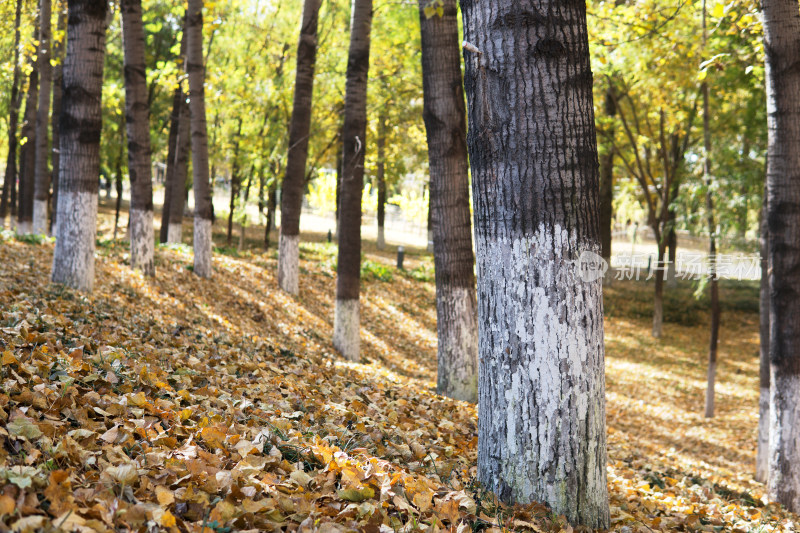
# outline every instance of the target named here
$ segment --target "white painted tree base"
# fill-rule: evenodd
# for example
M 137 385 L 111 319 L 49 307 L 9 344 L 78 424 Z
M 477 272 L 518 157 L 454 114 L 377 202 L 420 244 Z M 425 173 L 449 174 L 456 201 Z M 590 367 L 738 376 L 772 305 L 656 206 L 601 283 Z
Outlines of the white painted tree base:
M 94 278 L 94 258 L 96 234 L 97 194 L 89 192 L 60 192 L 58 200 L 58 222 L 51 280 L 82 291 L 92 291 Z
M 279 239 L 278 278 L 279 287 L 286 292 L 295 296 L 299 294 L 299 235 L 288 236 L 281 233 Z
M 354 361 L 360 360 L 360 333 L 359 300 L 342 300 L 336 299 L 335 310 L 333 343 L 335 348 L 339 351 L 342 356 L 349 360 Z
M 33 226 L 32 221 L 22 221 L 16 220 L 15 233 L 18 235 L 28 235 L 32 234 Z
M 768 494 L 770 501 L 781 503 L 794 513 L 800 510 L 800 450 L 800 375 L 778 375 L 774 364 L 771 369 L 769 447 L 770 451 L 768 481 Z
M 199 276 L 205 278 L 210 278 L 213 272 L 212 265 L 212 221 L 195 216 L 194 221 L 194 273 Z
M 130 256 L 131 268 L 136 269 L 140 269 L 147 276 L 155 276 L 154 255 L 154 245 L 153 212 L 149 210 L 132 209 L 130 212 Z
M 462 287 L 441 287 L 437 292 L 438 360 L 437 393 L 456 399 L 475 403 L 478 399 L 478 330 L 476 296 L 474 290 Z
M 48 235 L 48 205 L 47 201 L 39 200 L 34 200 L 33 211 L 33 216 L 32 233 L 38 235 Z
M 378 250 L 384 250 L 386 245 L 385 238 L 385 228 L 382 226 L 378 226 L 377 237 L 376 245 Z
M 478 265 L 480 352 L 478 476 L 483 485 L 506 501 L 525 503 L 534 501 L 547 502 L 556 514 L 565 514 L 571 522 L 602 524 L 608 522 L 608 502 L 606 476 L 606 447 L 602 283 L 600 278 L 587 281 L 574 257 L 584 251 L 599 252 L 599 246 L 582 249 L 577 237 L 558 226 L 549 228 L 543 223 L 535 234 L 506 237 L 476 235 Z
M 173 243 L 180 244 L 182 241 L 182 224 L 171 223 L 168 225 L 167 240 L 168 243 Z

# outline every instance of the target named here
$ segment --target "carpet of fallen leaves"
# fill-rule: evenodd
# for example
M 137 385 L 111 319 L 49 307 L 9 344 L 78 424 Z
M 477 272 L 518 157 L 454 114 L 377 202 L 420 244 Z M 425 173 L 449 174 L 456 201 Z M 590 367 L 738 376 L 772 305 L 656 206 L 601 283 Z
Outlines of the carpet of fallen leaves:
M 95 290 L 90 296 L 48 284 L 53 244 L 22 242 L 6 234 L 0 244 L 0 531 L 185 531 L 211 533 L 238 531 L 576 531 L 542 505 L 509 507 L 499 504 L 476 483 L 476 407 L 434 395 L 436 352 L 434 293 L 429 258 L 411 258 L 407 273 L 394 271 L 389 256 L 368 255 L 362 299 L 362 362 L 348 363 L 336 355 L 330 343 L 333 312 L 335 247 L 322 243 L 301 246 L 301 296 L 295 299 L 277 290 L 275 253 L 216 254 L 214 279 L 202 280 L 192 274 L 190 248 L 158 248 L 155 280 L 129 270 L 125 245 L 99 242 Z M 710 421 L 702 417 L 706 316 L 686 286 L 675 294 L 676 322 L 666 324 L 663 341 L 650 339 L 647 311 L 651 284 L 613 284 L 606 292 L 609 453 L 608 475 L 613 531 L 793 531 L 797 517 L 764 502 L 764 486 L 752 480 L 757 416 L 757 314 L 751 301 L 757 294 L 752 286 L 722 293 L 736 304 L 725 309 L 717 392 L 718 416 Z

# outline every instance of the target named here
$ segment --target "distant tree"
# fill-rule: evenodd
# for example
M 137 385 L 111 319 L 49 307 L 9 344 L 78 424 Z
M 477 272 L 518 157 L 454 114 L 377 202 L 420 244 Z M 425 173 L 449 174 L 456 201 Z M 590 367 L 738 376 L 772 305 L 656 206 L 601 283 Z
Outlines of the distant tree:
M 54 42 L 53 55 L 55 62 L 53 73 L 53 87 L 51 120 L 52 138 L 52 182 L 51 213 L 50 234 L 55 236 L 57 222 L 58 182 L 60 167 L 60 131 L 59 122 L 62 105 L 62 94 L 63 64 L 65 45 L 64 31 L 66 27 L 66 9 L 59 9 L 57 27 L 60 38 Z
M 610 265 L 611 259 L 613 224 L 614 158 L 614 144 L 606 141 L 604 153 L 600 156 L 600 224 L 602 252 L 602 256 Z M 609 82 L 605 97 L 605 114 L 609 124 L 606 133 L 612 139 L 615 134 L 614 121 L 616 114 L 616 99 L 613 85 Z
M 20 66 L 19 49 L 22 0 L 17 0 L 15 9 L 14 32 L 13 75 L 8 107 L 9 111 L 8 132 L 8 151 L 2 193 L 0 200 L 0 226 L 4 226 L 6 217 L 9 213 L 9 204 L 11 203 L 12 216 L 15 215 L 15 208 L 10 200 L 13 195 L 12 190 L 16 190 L 18 141 L 17 137 L 18 117 L 21 100 L 20 95 Z
M 168 242 L 168 237 L 169 217 L 172 194 L 172 186 L 174 179 L 177 144 L 179 121 L 182 93 L 180 87 L 176 87 L 173 92 L 173 102 L 172 111 L 170 115 L 170 126 L 168 131 L 167 154 L 167 158 L 164 183 L 165 181 L 164 199 L 162 204 L 161 225 L 159 232 L 159 242 L 164 243 Z
M 344 122 L 342 133 L 343 149 L 341 192 L 339 207 L 337 282 L 333 344 L 342 355 L 351 360 L 358 360 L 360 353 L 360 328 L 359 309 L 361 242 L 361 201 L 363 185 L 367 118 L 366 111 L 372 15 L 372 0 L 353 0 L 352 7 L 350 43 L 346 79 Z
M 203 20 L 202 16 L 203 0 L 189 0 L 187 16 L 187 52 L 186 71 L 188 75 L 191 118 L 191 131 L 193 184 L 195 203 L 193 249 L 194 247 L 194 274 L 208 279 L 212 274 L 212 222 L 213 216 L 211 192 L 209 177 L 208 143 L 204 83 L 205 70 L 203 54 Z
M 145 275 L 155 276 L 153 218 L 153 204 L 149 115 L 150 117 L 145 60 L 145 42 L 141 0 L 121 0 L 120 8 L 123 28 L 126 123 L 128 146 L 128 164 L 131 187 L 131 204 L 129 216 L 130 234 L 130 260 L 132 268 L 141 269 Z
M 38 71 L 38 56 L 31 56 L 32 69 L 29 77 L 24 116 L 21 132 L 21 145 L 19 159 L 19 184 L 17 214 L 17 224 L 16 233 L 21 234 L 28 234 L 32 232 L 34 192 L 35 188 L 35 168 L 36 124 L 39 80 Z
M 226 245 L 230 247 L 232 243 L 233 227 L 234 218 L 241 187 L 240 162 L 240 146 L 242 127 L 242 121 L 241 117 L 237 117 L 238 126 L 236 131 L 233 136 L 232 166 L 230 176 L 230 192 L 229 211 L 227 225 Z
M 419 0 L 422 52 L 422 66 L 425 122 L 429 157 L 431 213 L 433 220 L 438 342 L 438 368 L 437 389 L 439 393 L 461 400 L 476 402 L 478 398 L 478 329 L 469 191 L 469 169 L 466 139 L 466 115 L 462 81 L 456 0 L 444 0 L 440 5 L 440 12 L 433 9 L 428 0 Z
M 289 142 L 285 176 L 283 180 L 281 200 L 281 224 L 279 242 L 278 283 L 285 292 L 296 295 L 299 291 L 299 241 L 300 219 L 305 183 L 306 166 L 308 157 L 313 91 L 317 46 L 317 30 L 321 0 L 305 0 L 304 5 L 300 36 L 298 44 L 295 89 L 293 109 L 289 129 Z
M 376 177 L 377 199 L 377 232 L 376 247 L 380 250 L 385 249 L 385 208 L 387 196 L 386 177 L 386 142 L 388 126 L 388 118 L 383 110 L 379 116 L 377 142 L 377 160 Z M 459 61 L 459 71 L 460 69 L 460 59 Z
M 800 190 L 800 68 L 800 6 L 797 0 L 762 0 L 765 48 L 768 139 L 767 174 L 767 210 L 770 299 L 770 448 L 768 490 L 770 499 L 784 505 L 792 512 L 800 512 L 800 423 L 800 325 L 797 320 L 800 315 Z
M 51 280 L 86 292 L 92 290 L 94 279 L 94 258 L 100 161 L 100 139 L 102 126 L 101 103 L 108 3 L 91 0 L 68 0 L 67 47 L 63 71 L 63 87 L 62 112 L 60 120 L 61 158 L 59 185 L 58 211 L 61 215 L 58 223 Z
M 48 207 L 50 192 L 49 142 L 50 108 L 52 88 L 52 71 L 51 58 L 52 34 L 51 27 L 52 9 L 51 0 L 40 0 L 38 57 L 39 83 L 38 105 L 36 119 L 36 140 L 35 145 L 33 217 L 33 224 L 32 231 L 36 234 L 47 234 L 49 228 L 48 223 Z
M 170 198 L 168 203 L 165 207 L 166 213 L 161 216 L 166 217 L 166 221 L 161 223 L 167 225 L 164 242 L 175 243 L 182 243 L 182 226 L 186 195 L 188 174 L 188 162 L 190 151 L 190 119 L 189 106 L 186 101 L 186 95 L 180 86 L 176 94 L 178 107 L 174 112 L 178 114 L 175 120 L 176 134 L 174 152 L 168 164 L 168 179 L 166 186 Z M 173 168 L 169 169 L 170 163 Z
M 564 514 L 570 522 L 601 529 L 609 526 L 609 508 L 607 491 L 602 282 L 596 259 L 601 251 L 599 220 L 599 179 L 585 3 L 556 0 L 520 4 L 517 0 L 480 0 L 462 2 L 465 44 L 465 85 L 469 106 L 469 150 L 472 173 L 478 272 L 480 379 L 479 387 L 478 476 L 481 483 L 505 502 L 546 502 L 555 514 Z

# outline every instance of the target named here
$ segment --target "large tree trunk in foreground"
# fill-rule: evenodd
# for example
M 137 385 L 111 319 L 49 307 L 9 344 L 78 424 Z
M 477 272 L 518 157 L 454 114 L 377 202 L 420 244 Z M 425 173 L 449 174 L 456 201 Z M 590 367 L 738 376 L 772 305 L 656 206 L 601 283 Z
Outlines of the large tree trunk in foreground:
M 18 144 L 17 135 L 18 118 L 20 103 L 19 85 L 20 81 L 19 52 L 20 28 L 22 0 L 17 0 L 15 9 L 13 67 L 13 75 L 9 103 L 8 142 L 8 151 L 2 193 L 0 200 L 0 228 L 4 227 L 6 218 L 9 212 L 10 199 L 15 195 L 11 192 L 16 190 L 17 168 L 17 148 Z M 16 213 L 12 204 L 12 216 Z
M 387 119 L 384 112 L 379 117 L 377 147 L 377 164 L 376 175 L 377 197 L 377 233 L 376 246 L 378 250 L 385 250 L 385 216 L 386 194 L 386 181 L 385 177 L 386 161 L 386 152 L 385 147 L 388 127 Z M 460 71 L 460 59 L 459 61 L 459 73 Z
M 56 235 L 57 220 L 58 212 L 57 208 L 58 196 L 58 181 L 60 169 L 60 133 L 59 122 L 62 106 L 63 55 L 66 40 L 63 36 L 54 45 L 53 55 L 57 62 L 53 72 L 53 90 L 51 119 L 52 137 L 52 188 L 50 234 Z M 62 9 L 59 13 L 57 27 L 62 36 L 66 26 L 66 12 Z
M 155 276 L 154 252 L 153 204 L 148 92 L 147 87 L 145 59 L 145 43 L 141 0 L 121 0 L 121 13 L 123 29 L 124 53 L 124 71 L 126 95 L 126 122 L 128 142 L 128 162 L 131 186 L 130 227 L 130 263 L 132 268 L 141 269 L 144 275 Z
M 478 398 L 478 330 L 469 192 L 465 107 L 461 73 L 456 0 L 445 0 L 442 16 L 435 15 L 429 18 L 425 14 L 426 0 L 419 1 L 421 27 L 424 110 L 430 169 L 430 194 L 434 233 L 438 344 L 437 392 L 461 400 L 476 402 Z
M 598 528 L 609 527 L 609 511 L 606 476 L 605 402 L 601 249 L 599 223 L 599 179 L 585 3 L 554 0 L 521 4 L 516 0 L 476 0 L 463 2 L 465 37 L 466 89 L 469 101 L 469 149 L 472 171 L 478 265 L 479 335 L 480 354 L 478 476 L 482 484 L 507 502 L 544 502 L 571 522 Z
M 105 35 L 108 5 L 94 0 L 68 0 L 67 50 L 63 71 L 63 96 L 60 122 L 61 142 L 61 167 L 59 181 L 59 220 L 53 261 L 52 280 L 80 290 L 90 291 L 93 285 L 98 183 L 100 160 L 100 141 L 102 125 L 101 101 L 105 50 Z
M 339 211 L 339 241 L 337 271 L 337 284 L 333 341 L 335 348 L 347 359 L 358 360 L 360 355 L 360 330 L 359 307 L 361 239 L 361 200 L 363 185 L 367 117 L 366 112 L 372 12 L 372 0 L 352 0 L 351 35 L 347 69 L 343 137 L 343 157 L 341 191 Z
M 760 306 L 759 310 L 760 322 L 759 381 L 759 408 L 758 441 L 755 479 L 765 484 L 768 479 L 769 457 L 770 392 L 770 366 L 769 362 L 770 322 L 769 310 L 770 304 L 768 266 L 768 233 L 766 217 L 766 202 L 760 222 L 761 278 L 760 285 Z M 765 190 L 764 198 L 766 201 L 767 195 Z
M 768 196 L 767 203 L 769 242 L 770 323 L 770 419 L 770 452 L 768 490 L 770 499 L 784 505 L 792 512 L 800 512 L 800 395 L 800 324 L 797 319 L 800 314 L 800 190 L 800 68 L 800 13 L 797 0 L 763 0 L 764 35 L 766 63 L 768 132 L 767 179 Z
M 278 281 L 280 287 L 290 294 L 297 295 L 299 291 L 299 249 L 300 219 L 304 189 L 311 119 L 314 74 L 316 59 L 318 15 L 322 0 L 305 0 L 301 30 L 298 46 L 295 89 L 293 109 L 289 130 L 289 143 L 286 170 L 282 188 L 281 203 L 281 228 L 279 240 Z
M 189 0 L 187 18 L 187 54 L 186 69 L 188 73 L 191 117 L 191 141 L 193 181 L 195 200 L 194 229 L 194 274 L 208 279 L 212 274 L 212 207 L 211 188 L 209 182 L 209 165 L 207 127 L 204 91 L 204 77 L 205 73 L 202 42 L 202 31 L 203 23 L 202 14 L 203 0 Z
M 20 137 L 25 140 L 20 150 L 19 186 L 16 233 L 25 235 L 32 232 L 34 192 L 35 188 L 35 167 L 36 125 L 39 80 L 38 79 L 38 60 L 34 57 L 32 61 L 33 69 L 30 74 L 23 124 Z
M 51 48 L 51 20 L 52 16 L 51 5 L 51 0 L 40 0 L 39 26 L 38 66 L 40 78 L 36 124 L 35 165 L 34 176 L 33 226 L 32 230 L 34 234 L 48 234 L 48 204 L 50 193 L 49 142 L 50 109 L 52 81 Z

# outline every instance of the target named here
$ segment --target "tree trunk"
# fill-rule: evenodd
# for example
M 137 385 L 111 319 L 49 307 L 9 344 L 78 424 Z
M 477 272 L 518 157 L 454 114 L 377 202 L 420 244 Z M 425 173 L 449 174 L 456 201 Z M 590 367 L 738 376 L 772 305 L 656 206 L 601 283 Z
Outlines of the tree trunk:
M 203 56 L 202 35 L 203 21 L 202 16 L 203 0 L 189 0 L 187 18 L 187 53 L 186 70 L 188 75 L 191 117 L 191 141 L 193 181 L 195 200 L 194 229 L 194 274 L 209 279 L 212 274 L 212 205 L 211 188 L 209 182 L 209 165 L 207 127 L 204 91 L 204 80 L 205 72 Z
M 190 153 L 190 115 L 185 93 L 181 90 L 176 143 L 176 149 L 173 174 L 170 186 L 170 197 L 167 242 L 182 243 L 182 227 L 187 191 L 188 169 L 188 161 Z
M 521 4 L 515 0 L 462 2 L 465 38 L 466 89 L 469 103 L 469 151 L 472 173 L 478 267 L 479 344 L 480 348 L 478 479 L 505 502 L 546 502 L 556 515 L 564 514 L 570 522 L 603 529 L 609 526 L 606 461 L 602 270 L 597 268 L 601 250 L 599 220 L 599 176 L 585 3 L 550 0 Z
M 115 180 L 115 190 L 116 194 L 115 205 L 115 216 L 113 236 L 113 240 L 116 241 L 117 237 L 123 193 L 123 182 L 122 163 L 124 154 L 125 132 L 123 125 L 119 124 L 119 130 L 121 138 L 119 140 L 119 151 L 116 159 Z
M 33 225 L 32 230 L 34 234 L 48 234 L 48 207 L 50 192 L 49 144 L 49 134 L 51 94 L 52 82 L 51 47 L 51 21 L 52 15 L 51 0 L 40 0 L 38 61 L 39 81 L 38 105 L 36 119 L 36 133 L 34 173 Z
M 19 90 L 20 79 L 19 54 L 20 28 L 22 0 L 17 0 L 15 11 L 14 33 L 13 76 L 9 102 L 8 143 L 8 150 L 2 194 L 0 201 L 0 227 L 4 228 L 6 218 L 9 213 L 9 202 L 15 196 L 17 173 L 17 148 L 18 144 L 17 135 L 18 117 L 21 100 Z M 11 215 L 15 215 L 13 201 L 11 201 Z
M 426 250 L 430 253 L 434 253 L 434 231 L 433 226 L 434 226 L 432 206 L 430 191 L 430 178 L 429 176 L 428 193 L 428 202 L 427 225 L 427 245 Z
M 342 172 L 343 162 L 341 151 L 337 151 L 336 168 L 335 212 L 335 226 L 334 237 L 338 243 L 339 233 L 339 219 L 341 195 Z M 340 139 L 342 135 L 340 132 Z
M 233 158 L 230 181 L 230 189 L 229 212 L 227 226 L 226 246 L 230 247 L 232 243 L 233 223 L 236 210 L 236 205 L 240 192 L 241 178 L 239 164 L 239 152 L 242 122 L 241 117 L 238 120 L 238 127 L 234 142 Z
M 760 226 L 761 278 L 760 287 L 760 316 L 759 389 L 759 409 L 758 442 L 755 479 L 765 484 L 768 479 L 769 457 L 770 394 L 770 364 L 769 355 L 770 333 L 770 317 L 769 313 L 770 303 L 768 267 L 768 233 L 765 207 L 762 211 Z M 766 201 L 767 196 L 765 191 L 764 197 Z
M 124 66 L 126 114 L 126 123 L 128 139 L 128 163 L 131 186 L 131 201 L 129 217 L 130 225 L 130 262 L 132 268 L 139 269 L 147 276 L 155 276 L 154 252 L 153 205 L 150 137 L 145 55 L 145 43 L 141 0 L 121 0 L 121 14 L 123 30 Z
M 656 232 L 657 244 L 657 256 L 655 265 L 651 265 L 654 270 L 654 305 L 652 335 L 655 338 L 661 338 L 663 330 L 663 303 L 664 273 L 663 268 L 666 262 L 666 244 L 663 240 L 663 236 Z
M 51 122 L 52 134 L 52 189 L 50 234 L 55 236 L 57 231 L 58 181 L 60 170 L 60 135 L 59 118 L 61 113 L 62 103 L 63 57 L 65 46 L 65 38 L 63 33 L 66 27 L 66 11 L 62 8 L 58 15 L 57 29 L 62 38 L 54 43 L 53 55 L 57 62 L 53 72 L 53 88 Z
M 63 96 L 60 122 L 61 144 L 61 162 L 59 182 L 58 212 L 62 214 L 58 225 L 51 281 L 89 292 L 93 288 L 98 182 L 100 159 L 100 140 L 102 124 L 101 103 L 108 3 L 91 0 L 68 0 L 67 50 L 63 71 Z
M 310 130 L 312 105 L 314 74 L 316 59 L 318 15 L 322 0 L 305 0 L 301 30 L 298 46 L 295 89 L 293 108 L 289 129 L 289 144 L 286 171 L 282 186 L 281 205 L 281 229 L 279 239 L 278 283 L 283 290 L 296 296 L 299 292 L 299 247 L 300 219 L 304 189 Z
M 172 111 L 170 117 L 170 127 L 168 135 L 168 142 L 167 159 L 165 177 L 165 182 L 164 201 L 162 207 L 161 225 L 159 233 L 159 243 L 168 243 L 168 233 L 170 213 L 170 205 L 172 201 L 172 189 L 175 178 L 175 167 L 177 155 L 177 143 L 182 93 L 180 86 L 173 91 L 173 100 Z
M 425 16 L 426 0 L 419 1 L 421 31 L 424 108 L 423 116 L 426 124 L 430 172 L 430 200 L 434 231 L 438 348 L 437 392 L 456 399 L 473 402 L 478 400 L 478 326 L 471 224 L 469 202 L 469 172 L 466 139 L 466 115 L 461 72 L 456 0 L 444 0 L 442 16 Z
M 21 135 L 24 140 L 20 150 L 19 188 L 16 233 L 24 235 L 32 232 L 34 192 L 35 186 L 35 162 L 36 130 L 35 126 L 37 114 L 38 90 L 38 61 L 36 57 L 31 57 L 33 69 L 29 76 L 29 81 L 24 118 Z
M 277 180 L 274 175 L 268 190 L 266 224 L 265 229 L 264 246 L 265 250 L 268 250 L 270 246 L 270 232 L 274 229 L 277 206 Z
M 800 314 L 800 190 L 800 69 L 795 68 L 800 61 L 800 13 L 797 0 L 763 0 L 762 5 L 766 62 L 768 135 L 767 176 L 768 197 L 767 202 L 769 242 L 770 325 L 770 419 L 770 452 L 768 490 L 769 498 L 784 505 L 793 513 L 800 512 L 800 427 L 797 421 L 800 417 L 800 326 L 797 319 Z
M 614 167 L 614 150 L 612 142 L 608 145 L 605 152 L 600 159 L 600 223 L 602 254 L 603 259 L 610 265 L 611 261 L 613 221 L 613 189 Z M 606 93 L 605 104 L 605 114 L 612 119 L 616 116 L 616 100 L 613 87 L 609 86 Z M 608 134 L 612 139 L 614 135 L 613 122 Z M 614 278 L 609 276 L 608 281 Z
M 252 181 L 253 169 L 252 164 L 248 175 L 242 202 L 242 212 L 240 222 L 240 235 L 238 247 L 238 251 L 242 251 L 245 247 L 246 229 L 248 222 L 246 210 L 248 202 Z
M 674 211 L 670 209 L 667 225 L 668 226 L 667 241 L 668 256 L 667 257 L 667 287 L 673 289 L 677 287 L 677 272 L 676 268 L 677 254 L 677 236 L 675 228 L 676 215 Z
M 335 313 L 333 343 L 335 348 L 347 359 L 358 360 L 360 356 L 360 324 L 359 313 L 361 234 L 361 200 L 363 185 L 367 116 L 366 111 L 372 13 L 372 0 L 353 0 L 352 7 L 350 44 L 346 77 L 346 86 L 343 134 L 343 157 L 341 191 L 339 215 L 339 238 Z
M 711 161 L 710 157 L 711 145 L 709 92 L 708 83 L 704 80 L 701 84 L 703 103 L 704 164 L 703 169 L 704 179 L 706 186 L 706 198 L 707 220 L 709 235 L 709 273 L 711 309 L 709 352 L 705 412 L 705 417 L 712 418 L 714 414 L 715 383 L 717 362 L 717 355 L 720 321 L 720 314 L 719 293 L 717 271 L 716 229 L 712 188 Z M 706 1 L 704 0 L 702 17 L 703 37 L 704 48 L 707 40 Z
M 377 194 L 377 236 L 376 245 L 378 250 L 385 250 L 385 215 L 386 193 L 385 170 L 386 159 L 385 148 L 387 132 L 387 118 L 384 111 L 379 117 L 377 148 L 377 170 L 376 174 Z M 460 73 L 460 58 L 459 60 L 459 75 Z

